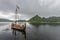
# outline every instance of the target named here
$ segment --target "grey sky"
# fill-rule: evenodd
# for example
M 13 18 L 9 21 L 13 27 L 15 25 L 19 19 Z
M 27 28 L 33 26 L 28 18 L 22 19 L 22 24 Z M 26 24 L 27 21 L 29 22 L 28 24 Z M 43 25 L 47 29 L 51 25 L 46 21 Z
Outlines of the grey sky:
M 60 16 L 60 0 L 0 0 L 0 14 L 1 15 L 0 18 L 7 18 L 7 19 L 13 19 L 14 18 L 14 12 L 15 12 L 16 5 L 18 3 L 19 6 L 20 6 L 20 10 L 19 11 L 20 11 L 20 14 L 19 14 L 20 19 L 28 19 L 34 16 L 35 15 L 38 14 L 39 16 L 41 16 L 41 17 L 49 17 L 49 16 Z M 18 2 L 16 3 L 16 2 Z

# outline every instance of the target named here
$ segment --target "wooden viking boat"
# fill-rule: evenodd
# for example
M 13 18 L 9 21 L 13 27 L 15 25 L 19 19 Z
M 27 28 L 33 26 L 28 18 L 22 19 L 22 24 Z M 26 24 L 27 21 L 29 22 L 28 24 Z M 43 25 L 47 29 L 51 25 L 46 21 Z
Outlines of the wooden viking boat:
M 19 6 L 16 6 L 15 17 L 15 21 L 11 24 L 11 28 L 16 30 L 25 31 L 26 27 L 26 22 L 24 25 L 18 24 L 17 25 L 18 21 L 16 21 L 18 15 L 16 14 L 18 14 Z

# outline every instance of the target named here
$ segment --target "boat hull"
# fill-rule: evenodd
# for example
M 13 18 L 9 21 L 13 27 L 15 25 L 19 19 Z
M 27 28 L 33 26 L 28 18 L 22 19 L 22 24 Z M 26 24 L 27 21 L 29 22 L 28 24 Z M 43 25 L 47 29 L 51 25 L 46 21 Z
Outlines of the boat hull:
M 22 26 L 18 24 L 12 24 L 11 27 L 12 25 L 11 29 L 22 31 L 25 31 L 26 27 L 26 25 L 22 25 Z

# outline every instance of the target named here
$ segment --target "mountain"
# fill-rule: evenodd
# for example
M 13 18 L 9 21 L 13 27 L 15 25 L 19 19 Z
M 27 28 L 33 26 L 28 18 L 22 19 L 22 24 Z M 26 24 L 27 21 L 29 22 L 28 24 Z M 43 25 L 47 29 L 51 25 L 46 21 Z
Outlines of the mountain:
M 37 18 L 37 20 L 42 18 L 37 15 L 33 17 L 29 20 L 36 20 Z
M 60 17 L 56 17 L 54 16 L 46 18 L 44 16 L 43 18 L 37 15 L 33 16 L 35 17 L 30 18 L 29 22 L 32 23 L 59 23 L 60 21 Z
M 40 16 L 36 15 L 34 17 L 30 18 L 29 22 L 41 22 L 42 18 Z

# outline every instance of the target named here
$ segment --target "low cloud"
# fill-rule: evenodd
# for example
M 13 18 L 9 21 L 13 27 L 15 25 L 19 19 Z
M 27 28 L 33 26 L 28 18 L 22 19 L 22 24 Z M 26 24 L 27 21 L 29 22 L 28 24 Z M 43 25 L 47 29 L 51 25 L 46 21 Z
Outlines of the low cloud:
M 14 0 L 0 0 L 0 18 L 6 18 L 12 20 L 13 20 L 15 12 L 16 6 L 16 4 L 18 4 L 20 8 L 19 13 L 19 19 L 28 19 L 38 14 L 38 15 L 42 17 L 55 16 L 60 16 L 60 0 L 16 0 L 18 1 Z

